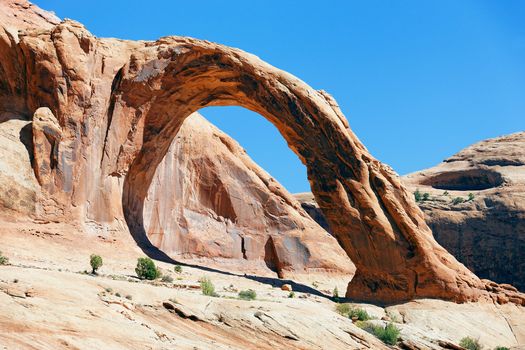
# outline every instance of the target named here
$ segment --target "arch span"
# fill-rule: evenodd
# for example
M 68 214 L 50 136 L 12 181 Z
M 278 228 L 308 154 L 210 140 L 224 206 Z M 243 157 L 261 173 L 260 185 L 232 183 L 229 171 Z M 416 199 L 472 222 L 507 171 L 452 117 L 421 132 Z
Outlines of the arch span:
M 362 300 L 387 303 L 422 297 L 434 297 L 457 301 L 476 300 L 484 293 L 482 282 L 440 246 L 434 240 L 421 212 L 391 169 L 374 159 L 350 129 L 347 121 L 335 101 L 323 91 L 317 91 L 293 76 L 269 65 L 254 56 L 239 50 L 189 38 L 169 37 L 161 40 L 132 55 L 130 62 L 119 73 L 115 88 L 115 102 L 127 109 L 131 109 L 143 123 L 143 132 L 125 179 L 123 198 L 123 207 L 128 224 L 136 239 L 146 242 L 142 219 L 143 203 L 156 168 L 162 160 L 185 118 L 195 111 L 208 106 L 241 106 L 260 114 L 274 124 L 292 149 L 306 166 L 312 190 L 338 241 L 357 267 L 356 275 L 348 285 L 347 297 Z

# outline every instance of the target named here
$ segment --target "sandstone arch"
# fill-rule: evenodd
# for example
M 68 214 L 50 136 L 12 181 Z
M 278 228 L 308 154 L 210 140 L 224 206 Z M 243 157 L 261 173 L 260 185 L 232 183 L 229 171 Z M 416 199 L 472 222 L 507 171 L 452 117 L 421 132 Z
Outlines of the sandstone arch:
M 130 60 L 118 73 L 113 84 L 112 104 L 121 106 L 142 121 L 143 133 L 135 152 L 131 153 L 128 159 L 132 160 L 124 182 L 123 207 L 126 219 L 137 240 L 144 240 L 145 236 L 141 222 L 144 199 L 156 167 L 160 162 L 185 118 L 202 107 L 233 105 L 244 107 L 260 114 L 273 123 L 308 169 L 308 176 L 314 195 L 338 240 L 357 267 L 357 274 L 348 286 L 347 296 L 356 299 L 380 302 L 390 302 L 422 297 L 434 297 L 458 301 L 477 300 L 483 293 L 483 283 L 435 242 L 422 214 L 393 171 L 373 158 L 349 128 L 347 121 L 334 100 L 326 93 L 314 90 L 298 79 L 263 62 L 254 56 L 238 50 L 207 42 L 188 38 L 170 37 L 164 38 L 133 53 Z

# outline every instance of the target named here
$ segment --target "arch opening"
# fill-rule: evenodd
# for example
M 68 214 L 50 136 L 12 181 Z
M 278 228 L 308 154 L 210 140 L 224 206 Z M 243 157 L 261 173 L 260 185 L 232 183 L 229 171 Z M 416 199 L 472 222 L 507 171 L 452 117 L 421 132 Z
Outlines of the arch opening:
M 381 302 L 408 300 L 417 297 L 434 297 L 459 301 L 474 300 L 480 297 L 483 286 L 481 281 L 434 241 L 422 214 L 393 171 L 373 158 L 350 129 L 347 121 L 333 98 L 322 91 L 316 91 L 298 79 L 263 62 L 256 57 L 235 49 L 192 39 L 174 37 L 161 39 L 153 57 L 143 63 L 137 57 L 124 76 L 120 88 L 122 92 L 119 98 L 126 107 L 133 110 L 143 121 L 142 140 L 137 140 L 138 150 L 132 156 L 130 165 L 124 180 L 122 201 L 125 219 L 136 241 L 144 248 L 148 246 L 161 257 L 166 255 L 152 245 L 147 239 L 143 221 L 143 205 L 155 172 L 185 119 L 196 111 L 209 106 L 240 106 L 260 114 L 274 125 L 307 169 L 307 175 L 313 194 L 340 245 L 356 266 L 356 274 L 348 286 L 346 296 L 362 300 Z M 282 245 L 293 247 L 296 241 L 289 240 Z

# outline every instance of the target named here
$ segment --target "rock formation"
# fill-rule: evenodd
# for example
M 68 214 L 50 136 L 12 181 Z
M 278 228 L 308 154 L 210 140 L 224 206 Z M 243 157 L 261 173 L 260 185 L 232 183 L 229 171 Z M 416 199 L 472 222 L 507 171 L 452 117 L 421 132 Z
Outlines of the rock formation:
M 334 238 L 325 232 L 300 208 L 300 204 L 273 178 L 253 162 L 240 145 L 196 113 L 186 120 L 171 145 L 164 159 L 157 168 L 144 203 L 144 227 L 149 240 L 165 253 L 174 258 L 209 257 L 229 259 L 229 264 L 247 267 L 258 263 L 268 267 L 280 274 L 284 271 L 332 271 L 351 275 L 355 270 L 350 260 Z
M 437 241 L 449 251 L 460 261 L 479 276 L 502 283 L 509 283 L 525 291 L 525 133 L 521 132 L 480 142 L 466 148 L 435 167 L 417 172 L 404 177 L 405 182 L 412 192 L 418 191 L 422 194 L 429 193 L 429 200 L 421 200 L 418 204 L 423 211 Z
M 67 19 L 57 25 L 53 23 L 19 32 L 3 24 L 0 34 L 0 98 L 3 115 L 16 115 L 30 119 L 40 107 L 48 107 L 62 128 L 56 154 L 34 155 L 35 159 L 48 157 L 54 166 L 46 178 L 51 187 L 41 186 L 46 203 L 36 215 L 54 220 L 83 220 L 97 227 L 101 225 L 112 228 L 123 224 L 122 216 L 136 241 L 145 249 L 155 250 L 148 239 L 145 205 L 148 192 L 157 170 L 186 118 L 205 106 L 238 105 L 259 113 L 275 125 L 292 149 L 306 166 L 314 195 L 340 245 L 356 265 L 356 274 L 348 286 L 346 295 L 352 298 L 386 303 L 422 297 L 441 298 L 460 302 L 489 296 L 487 284 L 480 280 L 435 241 L 422 213 L 393 171 L 373 158 L 353 133 L 337 104 L 327 93 L 314 90 L 303 82 L 245 52 L 205 41 L 181 37 L 165 37 L 153 42 L 139 42 L 95 38 L 79 23 Z M 517 303 L 525 303 L 525 298 L 508 290 Z

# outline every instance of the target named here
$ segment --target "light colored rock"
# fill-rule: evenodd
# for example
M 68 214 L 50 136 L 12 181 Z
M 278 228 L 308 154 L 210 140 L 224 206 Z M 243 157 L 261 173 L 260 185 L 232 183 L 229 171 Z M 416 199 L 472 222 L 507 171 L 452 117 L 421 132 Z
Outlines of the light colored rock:
M 281 286 L 281 290 L 286 291 L 291 291 L 293 290 L 291 285 L 289 284 L 284 284 Z
M 33 215 L 36 210 L 37 197 L 40 192 L 31 164 L 32 145 L 31 126 L 29 122 L 16 119 L 11 119 L 0 124 L 0 206 L 4 215 L 9 211 L 20 214 L 27 215 Z

